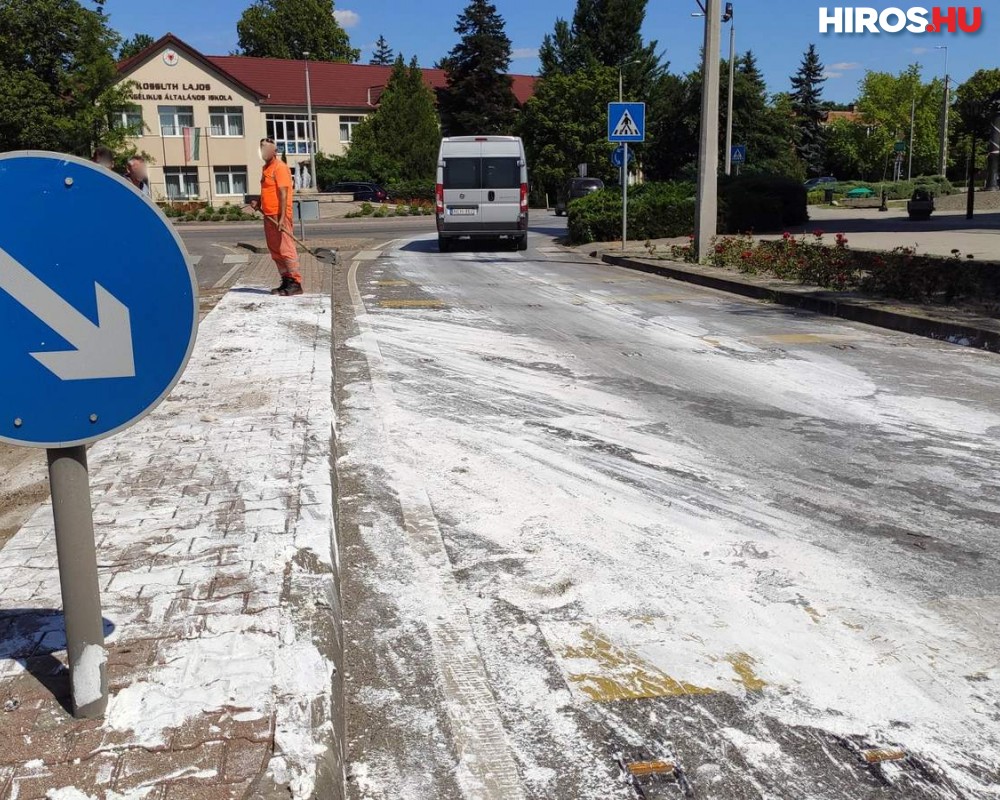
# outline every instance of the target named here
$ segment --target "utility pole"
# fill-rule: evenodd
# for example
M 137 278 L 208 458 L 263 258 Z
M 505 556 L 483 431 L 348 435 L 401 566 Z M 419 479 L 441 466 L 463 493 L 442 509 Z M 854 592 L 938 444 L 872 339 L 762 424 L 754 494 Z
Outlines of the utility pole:
M 915 129 L 915 107 L 916 95 L 915 89 L 911 101 L 911 116 L 910 120 L 911 124 L 910 129 L 909 148 L 908 180 L 912 180 L 913 162 L 914 139 Z
M 311 183 L 311 188 L 315 189 L 318 185 L 316 171 L 315 153 L 317 145 L 317 138 L 313 118 L 311 99 L 311 88 L 309 66 L 309 61 L 310 51 L 304 51 L 303 54 L 305 58 L 305 75 L 307 110 L 307 129 L 310 133 L 310 141 L 308 145 L 310 157 Z
M 700 130 L 695 247 L 696 257 L 700 262 L 708 257 L 713 239 L 717 235 L 719 157 L 718 152 L 721 18 L 718 8 L 720 0 L 705 0 L 705 28 L 702 105 Z
M 728 176 L 732 174 L 733 117 L 734 109 L 735 54 L 735 19 L 733 3 L 729 2 L 726 6 L 726 10 L 722 22 L 730 22 L 729 67 L 729 74 L 726 143 L 725 148 L 725 174 Z
M 949 144 L 948 139 L 949 129 L 950 95 L 949 52 L 949 46 L 935 46 L 935 49 L 944 50 L 945 56 L 944 99 L 942 112 L 940 138 L 940 156 L 939 173 L 942 177 L 946 177 L 947 173 Z

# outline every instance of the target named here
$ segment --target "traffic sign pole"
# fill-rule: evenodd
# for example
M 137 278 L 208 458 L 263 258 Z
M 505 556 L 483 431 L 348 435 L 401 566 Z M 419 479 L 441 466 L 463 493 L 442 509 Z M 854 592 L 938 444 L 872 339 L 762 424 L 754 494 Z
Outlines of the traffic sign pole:
M 622 251 L 625 252 L 627 244 L 627 220 L 628 198 L 628 146 L 627 142 L 623 144 L 624 152 L 622 172 L 623 176 L 622 189 L 623 202 L 622 225 Z
M 103 618 L 101 606 L 86 446 L 47 450 L 57 552 L 69 667 L 73 714 L 75 718 L 96 719 L 103 717 L 108 700 Z

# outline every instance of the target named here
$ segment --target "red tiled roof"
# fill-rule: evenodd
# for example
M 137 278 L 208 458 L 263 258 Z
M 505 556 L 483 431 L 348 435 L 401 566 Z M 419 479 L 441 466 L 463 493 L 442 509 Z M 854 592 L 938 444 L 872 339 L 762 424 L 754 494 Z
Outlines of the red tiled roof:
M 262 105 L 287 106 L 305 106 L 306 99 L 303 61 L 239 56 L 204 56 L 172 34 L 167 34 L 144 51 L 118 64 L 119 73 L 128 72 L 168 44 L 187 53 L 204 64 L 212 67 L 262 98 Z M 376 103 L 391 73 L 392 67 L 313 61 L 309 63 L 312 104 L 317 107 L 366 108 Z M 514 95 L 522 105 L 533 95 L 535 78 L 527 75 L 512 75 Z M 446 73 L 439 69 L 423 69 L 424 80 L 431 89 L 440 89 L 446 85 Z

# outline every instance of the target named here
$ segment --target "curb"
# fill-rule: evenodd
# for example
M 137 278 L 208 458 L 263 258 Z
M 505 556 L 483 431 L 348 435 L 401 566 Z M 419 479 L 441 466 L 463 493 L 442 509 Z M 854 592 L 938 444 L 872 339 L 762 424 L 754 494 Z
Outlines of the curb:
M 256 254 L 263 254 L 268 252 L 267 248 L 268 247 L 246 242 L 237 242 L 236 246 L 247 250 Z
M 660 265 L 608 254 L 601 254 L 600 259 L 605 263 L 654 274 L 714 289 L 892 330 L 939 340 L 946 340 L 1000 354 L 1000 330 L 991 330 L 970 325 L 868 306 L 862 303 L 845 300 L 823 291 L 795 291 L 741 281 L 731 278 L 686 269 L 675 263 Z

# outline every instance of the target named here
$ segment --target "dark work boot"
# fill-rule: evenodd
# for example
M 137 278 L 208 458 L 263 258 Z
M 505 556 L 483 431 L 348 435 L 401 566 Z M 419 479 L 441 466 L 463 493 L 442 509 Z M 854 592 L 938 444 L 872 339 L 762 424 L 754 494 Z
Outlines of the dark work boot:
M 284 295 L 287 288 L 291 280 L 288 276 L 282 276 L 280 285 L 270 291 L 272 295 Z
M 303 288 L 299 282 L 291 279 L 289 279 L 285 286 L 280 289 L 278 293 L 282 296 L 294 296 L 303 294 Z

